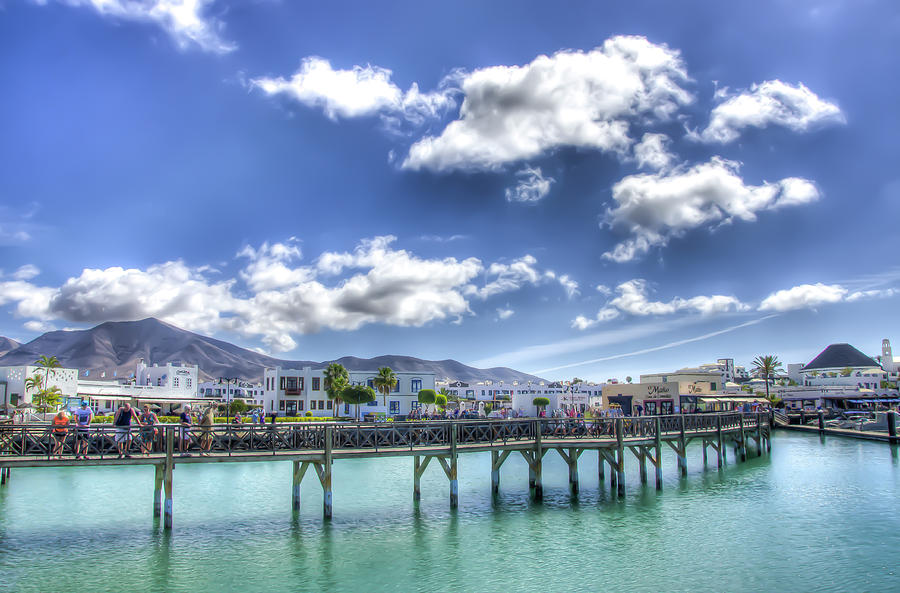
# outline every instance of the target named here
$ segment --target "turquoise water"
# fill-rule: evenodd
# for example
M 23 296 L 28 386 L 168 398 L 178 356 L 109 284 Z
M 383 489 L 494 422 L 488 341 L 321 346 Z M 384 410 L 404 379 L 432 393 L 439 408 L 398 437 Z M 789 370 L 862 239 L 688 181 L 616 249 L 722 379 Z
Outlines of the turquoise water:
M 775 433 L 772 455 L 729 466 L 723 471 L 703 470 L 699 446 L 689 448 L 689 477 L 677 478 L 673 452 L 664 453 L 664 492 L 639 486 L 633 458 L 628 460 L 626 497 L 620 501 L 598 485 L 596 453 L 584 453 L 580 463 L 581 493 L 576 501 L 568 493 L 566 466 L 554 451 L 544 458 L 544 504 L 529 502 L 525 461 L 511 457 L 503 467 L 499 498 L 490 496 L 490 454 L 469 454 L 459 457 L 460 509 L 448 509 L 448 480 L 435 463 L 422 478 L 422 500 L 417 510 L 412 501 L 412 459 L 340 460 L 334 466 L 334 520 L 322 523 L 322 491 L 312 471 L 304 481 L 301 513 L 290 512 L 291 464 L 286 462 L 177 466 L 175 472 L 175 530 L 166 533 L 152 517 L 152 468 L 13 469 L 11 482 L 0 489 L 0 591 L 28 592 L 303 591 L 380 591 L 567 592 L 587 590 L 672 591 L 900 591 L 896 554 L 900 548 L 900 463 L 887 444 Z

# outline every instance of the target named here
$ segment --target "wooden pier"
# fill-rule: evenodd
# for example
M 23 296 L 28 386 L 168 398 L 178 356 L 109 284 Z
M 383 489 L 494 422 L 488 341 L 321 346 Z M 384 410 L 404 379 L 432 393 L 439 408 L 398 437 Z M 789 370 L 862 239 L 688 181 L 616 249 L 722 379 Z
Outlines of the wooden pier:
M 733 447 L 736 460 L 745 461 L 749 452 L 760 456 L 771 449 L 769 413 L 730 413 L 582 419 L 548 419 L 478 420 L 370 423 L 284 423 L 261 425 L 217 425 L 210 428 L 194 427 L 183 443 L 190 456 L 181 456 L 180 426 L 162 424 L 149 441 L 152 453 L 141 456 L 141 430 L 134 427 L 129 452 L 133 457 L 120 458 L 117 454 L 114 426 L 94 425 L 84 434 L 71 427 L 63 438 L 53 435 L 50 425 L 0 425 L 0 482 L 8 483 L 11 468 L 119 465 L 155 465 L 153 516 L 163 516 L 164 527 L 171 528 L 174 520 L 174 469 L 177 464 L 287 460 L 292 462 L 292 508 L 300 509 L 302 483 L 312 467 L 324 492 L 323 517 L 332 518 L 332 468 L 336 459 L 408 456 L 413 458 L 413 496 L 416 501 L 421 497 L 420 479 L 433 460 L 448 477 L 450 507 L 458 507 L 458 456 L 463 453 L 491 451 L 491 492 L 499 493 L 501 467 L 511 455 L 521 454 L 528 464 L 530 495 L 539 502 L 543 497 L 542 460 L 549 450 L 556 451 L 568 466 L 569 484 L 573 496 L 579 492 L 578 463 L 585 451 L 597 451 L 598 475 L 601 485 L 605 480 L 605 466 L 609 466 L 610 486 L 620 497 L 625 495 L 625 459 L 629 450 L 638 461 L 640 484 L 648 483 L 647 462 L 655 469 L 655 489 L 662 490 L 662 452 L 667 445 L 675 452 L 680 476 L 687 476 L 686 447 L 694 440 L 702 443 L 704 465 L 710 448 L 715 452 L 717 468 L 723 468 L 729 446 Z M 86 441 L 89 459 L 75 459 L 76 447 Z M 62 440 L 62 455 L 53 455 L 54 441 Z

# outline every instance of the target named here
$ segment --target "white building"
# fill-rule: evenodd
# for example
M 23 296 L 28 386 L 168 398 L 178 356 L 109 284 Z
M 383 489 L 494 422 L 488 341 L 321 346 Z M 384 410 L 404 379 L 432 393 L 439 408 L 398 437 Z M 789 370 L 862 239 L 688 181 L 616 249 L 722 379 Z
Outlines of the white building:
M 0 404 L 7 404 L 14 406 L 22 404 L 31 403 L 35 390 L 25 390 L 25 380 L 36 375 L 46 376 L 47 371 L 41 367 L 33 365 L 20 365 L 18 366 L 0 367 Z M 66 398 L 75 397 L 77 393 L 77 383 L 78 373 L 77 369 L 57 368 L 50 371 L 49 376 L 48 387 L 57 386 L 61 392 L 61 401 L 65 402 Z
M 142 358 L 137 365 L 135 375 L 135 384 L 141 386 L 166 387 L 186 396 L 197 396 L 199 383 L 198 378 L 199 371 L 197 365 L 189 365 L 176 362 L 170 362 L 161 367 L 155 363 L 149 367 Z
M 265 369 L 263 385 L 263 404 L 266 412 L 274 412 L 283 416 L 298 416 L 311 412 L 313 416 L 333 416 L 335 412 L 324 388 L 324 377 L 325 369 L 314 369 L 307 367 L 300 369 L 286 369 L 278 367 Z M 359 406 L 360 417 L 370 413 L 385 413 L 390 416 L 408 415 L 412 409 L 419 409 L 418 394 L 422 389 L 435 389 L 435 381 L 434 374 L 429 372 L 406 372 L 394 371 L 398 383 L 387 397 L 377 392 L 376 401 Z M 377 371 L 349 371 L 350 384 L 367 385 L 375 389 L 374 382 L 377 375 Z M 355 410 L 355 406 L 344 403 L 337 412 L 337 416 L 351 416 Z M 386 405 L 382 405 L 383 398 L 387 401 Z
M 453 395 L 461 398 L 463 407 L 470 409 L 478 408 L 479 402 L 493 402 L 493 406 L 510 408 L 526 415 L 536 415 L 537 407 L 532 403 L 535 397 L 545 397 L 551 401 L 546 410 L 562 409 L 566 410 L 573 408 L 579 412 L 584 412 L 591 403 L 591 398 L 596 398 L 599 403 L 603 385 L 590 382 L 580 382 L 573 385 L 568 383 L 540 381 L 498 381 L 486 380 L 470 383 L 459 381 L 437 382 L 437 389 L 443 388 Z
M 264 390 L 262 384 L 241 381 L 235 382 L 208 381 L 199 383 L 198 396 L 205 398 L 209 398 L 224 402 L 226 402 L 236 399 L 240 399 L 251 405 L 262 405 L 264 398 Z

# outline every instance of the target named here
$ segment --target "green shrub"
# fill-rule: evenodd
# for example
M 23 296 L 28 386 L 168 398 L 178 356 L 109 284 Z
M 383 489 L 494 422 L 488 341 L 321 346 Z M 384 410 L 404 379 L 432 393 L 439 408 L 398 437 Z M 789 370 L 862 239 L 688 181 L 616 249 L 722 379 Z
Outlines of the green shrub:
M 307 417 L 312 417 L 313 415 L 312 411 L 305 411 L 307 412 L 303 415 Z
M 541 407 L 545 407 L 551 404 L 549 398 L 543 397 L 535 397 L 532 402 L 534 406 Z
M 418 402 L 422 404 L 434 404 L 437 396 L 436 392 L 432 389 L 423 389 L 418 392 Z
M 436 394 L 435 398 L 434 403 L 439 406 L 442 407 L 446 406 L 447 402 L 447 398 L 445 395 L 441 394 Z

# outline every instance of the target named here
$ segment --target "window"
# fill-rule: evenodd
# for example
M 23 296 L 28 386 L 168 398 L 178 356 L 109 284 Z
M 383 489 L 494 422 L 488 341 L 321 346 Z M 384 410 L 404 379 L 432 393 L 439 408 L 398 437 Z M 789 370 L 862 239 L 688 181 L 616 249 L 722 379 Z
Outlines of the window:
M 287 400 L 286 412 L 289 416 L 290 415 L 296 414 L 297 408 L 297 404 L 298 402 L 294 400 L 289 400 L 288 402 Z
M 317 377 L 313 377 L 312 380 L 312 390 L 315 391 L 320 391 L 321 387 L 321 378 Z
M 333 402 L 332 400 L 328 400 L 327 403 L 327 408 L 328 410 L 332 410 L 333 408 Z
M 279 409 L 280 411 L 284 411 L 285 409 L 285 404 L 284 400 L 280 400 L 282 401 L 279 401 Z
M 367 406 L 372 407 L 377 406 L 378 404 L 377 399 L 367 403 Z
M 320 410 L 324 410 L 325 408 L 325 400 L 319 400 L 319 408 Z
M 304 409 L 304 402 L 305 401 L 301 400 L 297 402 L 298 404 L 298 409 L 299 411 L 303 411 Z
M 368 378 L 366 382 L 367 386 L 373 389 L 375 388 L 374 383 L 374 378 Z
M 422 384 L 422 379 L 418 378 L 411 379 L 411 391 L 416 394 L 423 389 Z
M 392 400 L 389 403 L 389 409 L 391 414 L 399 414 L 400 412 L 400 401 Z
M 395 393 L 399 393 L 400 391 L 401 382 L 398 378 L 392 390 Z
M 466 398 L 469 399 L 474 399 L 475 397 L 475 390 L 468 389 L 467 391 L 466 389 Z
M 178 388 L 179 386 L 179 377 L 174 377 L 173 380 L 173 387 Z
M 416 410 L 420 409 L 421 407 L 421 403 L 417 401 L 413 401 L 412 403 L 411 401 L 411 409 Z
M 192 385 L 192 379 L 190 378 L 186 378 L 186 386 L 185 384 L 186 389 L 191 389 Z

